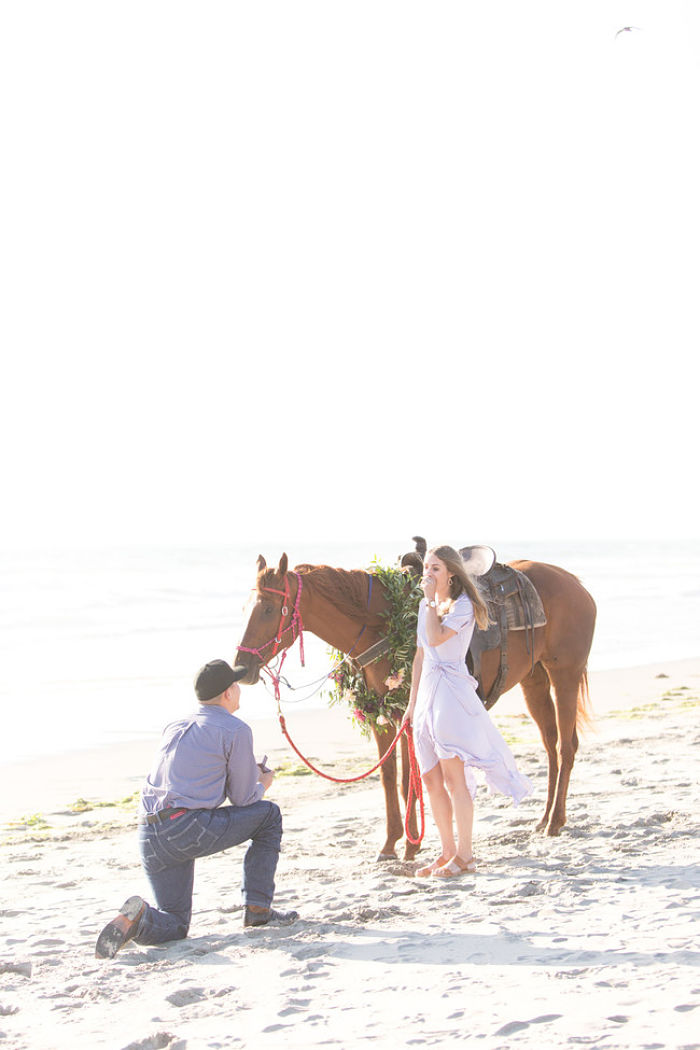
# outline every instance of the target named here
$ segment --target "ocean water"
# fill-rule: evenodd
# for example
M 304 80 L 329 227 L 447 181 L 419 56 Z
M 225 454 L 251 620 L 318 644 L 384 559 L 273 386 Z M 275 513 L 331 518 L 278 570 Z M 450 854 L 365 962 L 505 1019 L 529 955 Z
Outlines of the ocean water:
M 232 661 L 246 621 L 258 549 L 246 544 L 192 549 L 139 548 L 78 551 L 6 551 L 0 553 L 0 643 L 3 732 L 0 738 L 1 762 L 98 745 L 158 732 L 165 723 L 193 706 L 192 679 L 199 666 L 216 656 Z M 589 668 L 597 670 L 693 657 L 700 655 L 700 540 L 669 543 L 633 542 L 568 543 L 509 541 L 495 545 L 500 561 L 523 557 L 555 563 L 578 575 L 596 600 L 599 615 Z M 358 543 L 296 544 L 288 550 L 290 565 L 307 561 L 351 568 L 368 566 L 374 557 L 389 565 L 412 544 L 399 540 L 374 544 Z M 325 644 L 305 633 L 306 667 L 300 667 L 298 642 L 287 659 L 284 671 L 294 689 L 283 693 L 283 706 L 317 707 L 328 703 L 317 685 L 331 666 Z M 242 716 L 253 720 L 274 715 L 277 708 L 263 684 L 243 690 Z M 270 564 L 276 563 L 281 551 L 263 551 Z

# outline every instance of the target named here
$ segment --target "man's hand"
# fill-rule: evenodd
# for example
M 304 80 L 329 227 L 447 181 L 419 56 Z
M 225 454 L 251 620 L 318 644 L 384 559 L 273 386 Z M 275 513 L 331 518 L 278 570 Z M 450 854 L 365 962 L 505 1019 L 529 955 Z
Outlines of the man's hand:
M 274 771 L 270 770 L 265 771 L 260 773 L 260 782 L 263 786 L 266 792 L 271 786 L 275 776 Z

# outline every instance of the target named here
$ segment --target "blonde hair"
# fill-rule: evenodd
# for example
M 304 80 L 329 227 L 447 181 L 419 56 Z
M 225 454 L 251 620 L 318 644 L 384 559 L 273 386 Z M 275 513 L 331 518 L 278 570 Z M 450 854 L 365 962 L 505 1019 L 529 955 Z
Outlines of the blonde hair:
M 452 603 L 462 593 L 466 593 L 472 602 L 477 627 L 482 630 L 486 629 L 489 624 L 489 613 L 485 602 L 477 588 L 473 579 L 467 572 L 461 556 L 457 550 L 447 545 L 441 545 L 431 549 L 426 553 L 433 555 L 445 564 L 450 576 L 449 586 Z

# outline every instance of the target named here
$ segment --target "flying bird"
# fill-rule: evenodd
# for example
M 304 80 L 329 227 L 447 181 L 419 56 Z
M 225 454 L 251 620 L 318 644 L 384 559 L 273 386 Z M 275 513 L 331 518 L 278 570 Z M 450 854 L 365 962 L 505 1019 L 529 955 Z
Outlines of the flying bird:
M 625 26 L 618 30 L 615 35 L 616 39 L 620 34 L 625 32 L 640 31 L 640 27 L 630 26 Z

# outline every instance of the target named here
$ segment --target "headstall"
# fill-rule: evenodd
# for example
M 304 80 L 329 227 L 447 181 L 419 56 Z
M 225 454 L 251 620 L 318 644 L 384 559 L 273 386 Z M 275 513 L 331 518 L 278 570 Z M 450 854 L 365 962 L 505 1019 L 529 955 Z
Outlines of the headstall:
M 303 624 L 300 611 L 300 604 L 302 592 L 302 580 L 300 574 L 295 572 L 287 572 L 284 578 L 284 590 L 267 587 L 259 588 L 263 591 L 283 595 L 283 600 L 280 615 L 279 627 L 275 636 L 258 648 L 250 648 L 239 645 L 237 650 L 250 653 L 258 657 L 263 665 L 277 654 L 281 646 L 283 637 L 288 631 L 292 630 L 291 646 L 299 637 L 301 663 L 304 667 Z M 289 584 L 289 575 L 295 575 L 297 582 L 297 591 L 290 621 L 286 628 L 282 626 L 289 612 L 289 606 L 291 594 Z M 267 658 L 263 659 L 263 652 L 271 645 L 275 646 Z M 282 658 L 284 661 L 287 646 Z

